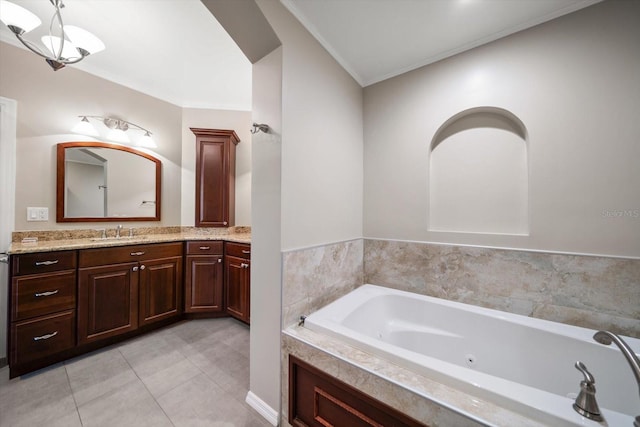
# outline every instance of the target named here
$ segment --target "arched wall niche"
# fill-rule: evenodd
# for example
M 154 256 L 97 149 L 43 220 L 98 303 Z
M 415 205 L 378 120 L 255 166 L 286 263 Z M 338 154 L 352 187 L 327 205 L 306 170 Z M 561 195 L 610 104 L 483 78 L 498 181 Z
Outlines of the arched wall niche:
M 435 133 L 430 144 L 429 157 L 429 231 L 525 235 L 529 234 L 528 155 L 528 133 L 523 121 L 510 111 L 499 107 L 482 106 L 461 111 L 444 122 Z

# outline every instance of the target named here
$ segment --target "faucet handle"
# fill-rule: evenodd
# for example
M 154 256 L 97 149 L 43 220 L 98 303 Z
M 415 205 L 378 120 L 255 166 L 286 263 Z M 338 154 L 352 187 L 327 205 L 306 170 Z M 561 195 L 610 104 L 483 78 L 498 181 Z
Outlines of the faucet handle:
M 102 239 L 106 239 L 107 237 L 106 233 L 106 229 L 104 228 L 100 228 L 102 229 L 95 229 L 95 231 L 101 232 L 101 237 Z
M 584 376 L 584 381 L 592 385 L 595 384 L 595 379 L 591 373 L 588 370 L 586 366 L 583 362 L 579 361 L 576 361 L 575 365 L 574 365 L 576 369 L 580 371 Z
M 580 382 L 580 391 L 573 405 L 574 410 L 584 417 L 591 420 L 598 421 L 603 421 L 604 419 L 601 414 L 595 395 L 596 391 L 595 385 L 595 379 L 584 364 L 583 362 L 577 361 L 574 366 L 584 375 L 584 380 Z

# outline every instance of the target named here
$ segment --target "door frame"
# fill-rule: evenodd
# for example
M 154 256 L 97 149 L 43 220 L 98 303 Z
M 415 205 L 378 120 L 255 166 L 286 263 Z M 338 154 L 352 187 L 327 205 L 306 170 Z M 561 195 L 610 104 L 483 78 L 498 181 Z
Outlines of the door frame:
M 0 96 L 0 198 L 1 202 L 0 207 L 0 253 L 7 252 L 11 240 L 11 234 L 15 225 L 15 184 L 17 125 L 17 101 Z M 0 367 L 7 365 L 7 348 L 8 272 L 8 264 L 0 262 Z

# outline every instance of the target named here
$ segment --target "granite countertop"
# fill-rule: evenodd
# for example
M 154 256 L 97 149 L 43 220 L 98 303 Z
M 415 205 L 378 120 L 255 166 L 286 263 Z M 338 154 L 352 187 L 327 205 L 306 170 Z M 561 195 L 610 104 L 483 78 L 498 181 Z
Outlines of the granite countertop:
M 114 229 L 108 229 L 108 239 L 101 239 L 98 232 L 94 229 L 88 230 L 66 230 L 27 232 L 14 232 L 12 241 L 7 254 L 16 254 L 92 248 L 96 248 L 159 243 L 201 240 L 217 240 L 251 244 L 251 238 L 250 227 L 235 227 L 219 229 L 215 228 L 173 227 L 135 228 L 133 237 L 128 237 L 129 230 L 125 227 L 121 233 L 125 236 L 118 239 L 114 237 Z M 38 241 L 34 243 L 23 243 L 22 240 L 26 237 L 37 237 Z

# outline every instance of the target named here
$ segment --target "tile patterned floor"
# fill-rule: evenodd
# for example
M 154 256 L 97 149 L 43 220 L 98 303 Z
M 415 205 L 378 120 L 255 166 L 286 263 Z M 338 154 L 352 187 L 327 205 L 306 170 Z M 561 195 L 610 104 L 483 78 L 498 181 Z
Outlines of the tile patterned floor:
M 224 427 L 267 427 L 271 425 L 245 403 L 249 382 L 249 328 L 243 324 L 230 318 L 186 321 L 116 345 L 84 355 L 10 381 L 7 367 L 0 369 L 0 427 L 30 427 L 34 426 L 87 427 L 165 427 L 199 426 Z

